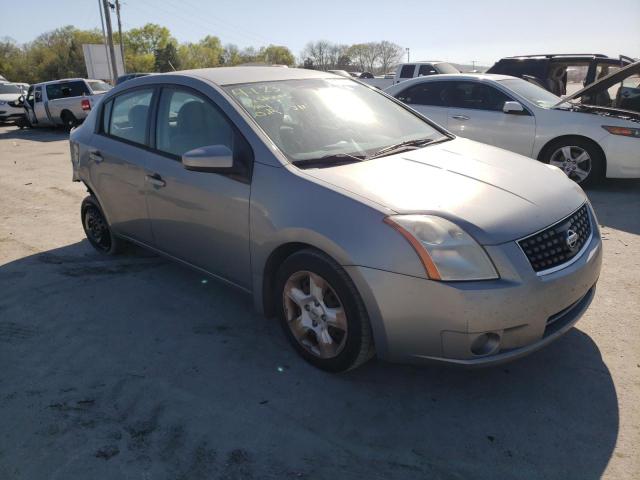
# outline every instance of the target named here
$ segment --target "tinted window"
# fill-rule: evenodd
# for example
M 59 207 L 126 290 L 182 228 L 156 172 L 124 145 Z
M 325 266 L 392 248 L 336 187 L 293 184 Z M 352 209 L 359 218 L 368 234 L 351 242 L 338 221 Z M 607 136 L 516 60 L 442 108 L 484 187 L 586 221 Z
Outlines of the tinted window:
M 146 134 L 149 116 L 148 114 L 153 92 L 154 91 L 150 89 L 137 90 L 117 96 L 113 101 L 113 105 L 111 108 L 111 117 L 109 123 L 108 135 L 120 138 L 133 142 L 141 144 L 146 143 Z
M 113 104 L 113 100 L 105 103 L 102 109 L 102 115 L 100 125 L 100 132 L 105 133 L 109 133 L 109 125 L 111 114 Z
M 401 67 L 400 78 L 413 78 L 413 76 L 415 69 L 415 65 L 405 65 Z
M 511 100 L 508 96 L 495 88 L 488 85 L 476 82 L 451 82 L 447 90 L 446 99 L 448 106 L 458 108 L 501 111 L 505 102 Z
M 43 87 L 39 86 L 35 88 L 35 99 L 36 103 L 38 103 L 42 101 L 42 88 Z
M 76 97 L 90 94 L 89 91 L 85 83 L 81 81 L 77 81 L 73 82 L 70 82 L 51 84 L 46 85 L 47 96 L 50 101 L 59 98 Z
M 434 68 L 432 65 L 420 65 L 419 68 L 418 76 L 426 76 L 436 74 L 438 73 Z
M 412 86 L 399 93 L 396 97 L 401 101 L 408 104 L 438 106 L 445 106 L 443 96 L 446 83 L 442 82 L 423 82 Z
M 219 110 L 210 103 L 194 93 L 178 89 L 165 88 L 162 93 L 159 104 L 156 134 L 156 148 L 164 152 L 179 156 L 195 148 L 212 145 L 224 145 L 233 150 L 233 131 L 231 125 Z

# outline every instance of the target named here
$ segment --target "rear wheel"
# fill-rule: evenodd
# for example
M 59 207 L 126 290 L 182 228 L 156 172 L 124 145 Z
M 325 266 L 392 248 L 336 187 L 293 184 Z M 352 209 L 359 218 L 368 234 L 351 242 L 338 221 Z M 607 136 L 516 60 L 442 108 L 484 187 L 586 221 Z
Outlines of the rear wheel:
M 121 240 L 114 236 L 96 198 L 92 196 L 88 196 L 83 201 L 81 207 L 81 214 L 82 224 L 87 238 L 93 247 L 100 252 L 111 255 L 119 253 L 122 249 L 123 244 Z
M 605 174 L 605 161 L 601 152 L 593 143 L 581 138 L 558 139 L 547 146 L 541 160 L 546 163 L 553 165 L 559 168 L 571 179 L 583 187 L 593 185 L 602 179 Z
M 64 111 L 61 115 L 61 120 L 65 129 L 69 131 L 78 125 L 78 122 L 76 118 L 72 113 L 68 111 Z
M 372 335 L 365 307 L 355 287 L 346 272 L 331 258 L 317 251 L 309 249 L 296 252 L 285 260 L 277 273 L 275 294 L 279 317 L 285 334 L 293 346 L 304 359 L 318 368 L 333 372 L 345 371 L 356 367 L 370 359 L 374 353 Z

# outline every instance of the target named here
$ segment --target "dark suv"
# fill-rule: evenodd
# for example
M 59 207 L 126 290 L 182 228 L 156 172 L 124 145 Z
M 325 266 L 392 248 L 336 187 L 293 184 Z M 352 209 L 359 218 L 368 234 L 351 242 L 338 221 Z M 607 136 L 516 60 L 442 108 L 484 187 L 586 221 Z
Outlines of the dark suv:
M 559 96 L 570 95 L 601 78 L 633 62 L 633 58 L 622 56 L 616 59 L 600 54 L 547 54 L 543 55 L 529 55 L 503 58 L 492 66 L 486 73 L 502 74 L 522 78 L 538 85 Z

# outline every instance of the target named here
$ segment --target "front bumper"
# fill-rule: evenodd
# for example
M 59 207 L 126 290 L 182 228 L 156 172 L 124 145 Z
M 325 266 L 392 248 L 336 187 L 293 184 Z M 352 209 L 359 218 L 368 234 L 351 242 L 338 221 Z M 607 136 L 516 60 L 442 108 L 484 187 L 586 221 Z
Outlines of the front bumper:
M 0 122 L 11 122 L 25 117 L 25 112 L 24 108 L 11 107 L 7 104 L 3 104 L 5 105 L 0 105 Z
M 475 282 L 439 282 L 358 266 L 345 266 L 361 293 L 369 314 L 378 355 L 386 360 L 402 362 L 440 362 L 470 366 L 491 365 L 509 361 L 535 351 L 561 336 L 577 322 L 593 298 L 602 263 L 602 246 L 596 222 L 592 215 L 593 237 L 578 260 L 562 269 L 543 276 L 536 275 L 524 254 L 515 242 L 485 248 L 493 260 L 500 274 L 500 280 Z M 483 337 L 492 339 L 482 348 L 477 348 Z

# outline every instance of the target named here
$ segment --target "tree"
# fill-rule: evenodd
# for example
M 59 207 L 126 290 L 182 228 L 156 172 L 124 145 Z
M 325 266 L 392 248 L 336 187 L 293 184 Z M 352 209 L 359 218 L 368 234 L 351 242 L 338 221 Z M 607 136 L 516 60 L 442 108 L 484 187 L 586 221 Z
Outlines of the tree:
M 260 49 L 259 55 L 265 63 L 270 64 L 274 64 L 292 66 L 295 62 L 294 56 L 288 48 L 284 46 L 269 45 L 268 47 L 264 47 Z
M 155 57 L 154 67 L 157 72 L 167 72 L 180 69 L 180 61 L 175 43 L 170 41 L 166 46 L 157 50 L 154 55 Z
M 302 57 L 306 59 L 307 58 L 311 60 L 316 69 L 322 70 L 326 70 L 331 67 L 330 60 L 330 53 L 331 43 L 321 39 L 320 41 L 310 42 L 306 45 L 302 53 Z
M 171 40 L 170 31 L 165 27 L 153 23 L 149 23 L 140 28 L 135 28 L 128 31 L 124 34 L 125 44 L 125 48 L 131 50 L 136 54 L 154 54 L 158 51 L 164 49 Z
M 215 67 L 223 63 L 223 48 L 219 38 L 214 36 L 208 36 L 197 43 L 186 43 L 179 46 L 178 49 L 181 67 L 185 69 L 202 68 Z
M 389 70 L 400 62 L 404 53 L 403 47 L 394 43 L 385 40 L 378 43 L 379 56 L 382 70 L 382 73 L 387 73 Z

